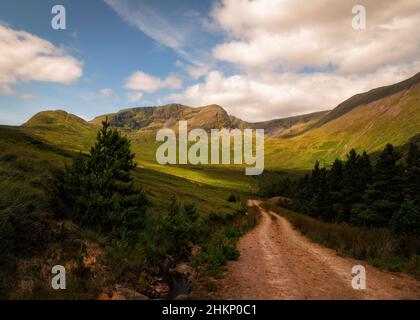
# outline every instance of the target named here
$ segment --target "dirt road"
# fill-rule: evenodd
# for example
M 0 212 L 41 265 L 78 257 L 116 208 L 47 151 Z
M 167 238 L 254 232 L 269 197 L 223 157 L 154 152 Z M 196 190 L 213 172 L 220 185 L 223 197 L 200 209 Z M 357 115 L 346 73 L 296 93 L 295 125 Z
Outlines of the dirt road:
M 420 299 L 420 282 L 406 275 L 382 271 L 369 265 L 365 262 L 337 256 L 335 251 L 323 247 L 311 242 L 294 229 L 286 219 L 272 212 L 267 212 L 259 206 L 260 202 L 251 199 L 251 204 L 258 206 L 261 213 L 260 225 L 240 239 L 238 245 L 241 255 L 238 261 L 230 262 L 225 277 L 221 280 L 217 298 L 224 299 Z M 353 290 L 351 283 L 352 277 L 351 272 L 353 265 L 363 265 L 366 269 L 366 290 Z

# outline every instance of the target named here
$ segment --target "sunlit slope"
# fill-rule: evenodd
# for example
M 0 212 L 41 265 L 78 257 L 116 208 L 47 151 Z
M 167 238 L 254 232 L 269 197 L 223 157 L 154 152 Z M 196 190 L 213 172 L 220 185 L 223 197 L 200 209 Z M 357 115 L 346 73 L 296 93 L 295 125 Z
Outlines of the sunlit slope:
M 38 201 L 41 205 L 44 200 L 44 192 L 41 187 L 50 183 L 48 179 L 49 173 L 58 169 L 63 170 L 65 165 L 71 163 L 74 153 L 66 151 L 35 136 L 18 127 L 0 126 L 0 200 L 9 206 L 18 206 L 29 201 Z M 193 201 L 197 206 L 201 214 L 205 215 L 209 214 L 224 215 L 235 214 L 240 207 L 240 203 L 232 203 L 227 201 L 230 194 L 242 195 L 244 183 L 238 189 L 236 185 L 230 184 L 228 180 L 237 181 L 234 177 L 239 173 L 232 172 L 233 177 L 228 174 L 223 184 L 221 173 L 211 174 L 203 171 L 203 175 L 198 178 L 189 178 L 157 171 L 149 168 L 145 168 L 140 166 L 133 171 L 134 182 L 143 188 L 156 209 L 166 210 L 172 196 L 184 201 Z M 194 181 L 204 178 L 206 174 L 210 174 L 210 183 Z M 212 181 L 220 179 L 214 186 Z
M 353 148 L 362 151 L 375 152 L 383 148 L 387 142 L 399 146 L 407 144 L 411 137 L 420 134 L 420 74 L 397 84 L 372 90 L 352 97 L 339 105 L 334 110 L 256 123 L 245 122 L 228 114 L 221 106 L 213 105 L 195 108 L 174 104 L 164 106 L 127 109 L 104 116 L 100 116 L 89 122 L 63 111 L 50 111 L 37 114 L 22 127 L 23 131 L 34 135 L 52 144 L 57 145 L 67 150 L 86 152 L 93 143 L 101 121 L 108 117 L 112 126 L 121 130 L 132 142 L 132 147 L 140 166 L 176 176 L 186 178 L 198 183 L 206 183 L 217 187 L 225 185 L 243 190 L 250 189 L 248 178 L 244 178 L 244 167 L 226 166 L 163 166 L 156 163 L 156 151 L 160 143 L 156 142 L 156 132 L 163 127 L 177 129 L 179 120 L 188 120 L 189 129 L 202 128 L 208 130 L 214 128 L 242 129 L 247 128 L 265 128 L 265 168 L 294 169 L 310 169 L 316 160 L 329 165 L 335 158 L 342 158 Z
M 256 181 L 249 177 L 245 176 L 244 168 L 238 168 L 222 166 L 213 167 L 191 166 L 181 166 L 161 165 L 156 162 L 156 151 L 159 145 L 155 140 L 156 132 L 147 131 L 127 130 L 121 129 L 132 142 L 132 149 L 136 156 L 139 168 L 144 169 L 148 169 L 165 174 L 185 179 L 193 182 L 195 187 L 206 186 L 235 190 L 239 192 L 245 192 L 251 190 Z M 69 114 L 61 110 L 38 113 L 22 126 L 15 129 L 16 135 L 20 132 L 36 137 L 49 144 L 70 151 L 87 153 L 91 145 L 93 145 L 100 122 L 91 124 L 74 115 Z
M 25 133 L 32 134 L 50 143 L 71 151 L 87 151 L 94 142 L 98 128 L 75 115 L 66 112 L 62 110 L 57 110 L 53 111 L 45 111 L 38 113 L 20 127 Z
M 267 139 L 266 144 L 266 165 L 270 167 L 289 168 L 311 168 L 316 160 L 330 164 L 336 157 L 343 158 L 352 147 L 360 151 L 365 150 L 370 153 L 382 149 L 386 143 L 391 143 L 397 146 L 407 143 L 410 138 L 420 133 L 420 82 L 417 82 L 398 92 L 358 106 L 338 117 L 317 128 L 308 131 L 301 135 L 287 139 Z
M 217 105 L 212 105 L 194 108 L 178 104 L 170 104 L 165 106 L 153 107 L 144 107 L 127 109 L 121 110 L 116 113 L 100 116 L 91 121 L 92 124 L 99 124 L 107 117 L 113 127 L 119 128 L 124 131 L 145 133 L 150 132 L 154 133 L 163 127 L 177 129 L 178 120 L 187 120 L 189 128 L 202 128 L 206 130 L 217 128 L 226 128 L 239 127 L 243 126 L 243 121 L 236 119 L 232 119 L 224 109 Z

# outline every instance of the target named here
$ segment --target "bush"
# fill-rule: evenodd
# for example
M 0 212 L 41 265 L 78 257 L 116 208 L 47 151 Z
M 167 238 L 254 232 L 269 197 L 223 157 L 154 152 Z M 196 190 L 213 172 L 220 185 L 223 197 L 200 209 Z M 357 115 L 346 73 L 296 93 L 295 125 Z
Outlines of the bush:
M 188 245 L 193 243 L 197 240 L 198 232 L 198 224 L 197 226 L 198 216 L 196 208 L 193 204 L 189 203 L 180 204 L 173 198 L 167 214 L 163 219 L 162 224 L 162 235 L 164 238 L 163 240 L 167 245 L 169 255 L 183 256 L 188 254 Z
M 419 206 L 415 205 L 414 201 L 408 198 L 407 198 L 396 213 L 392 216 L 391 225 L 392 229 L 398 234 L 415 235 L 420 235 L 420 210 Z

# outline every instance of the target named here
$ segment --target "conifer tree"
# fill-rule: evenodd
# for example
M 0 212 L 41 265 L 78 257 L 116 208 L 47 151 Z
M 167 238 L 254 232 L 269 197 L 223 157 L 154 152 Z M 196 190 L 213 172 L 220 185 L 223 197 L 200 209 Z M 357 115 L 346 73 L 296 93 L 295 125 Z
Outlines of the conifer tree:
M 362 201 L 363 197 L 363 190 L 360 190 L 359 185 L 359 159 L 360 157 L 353 148 L 346 157 L 346 161 L 344 165 L 343 175 L 343 179 L 342 194 L 341 194 L 344 207 L 343 214 L 339 218 L 340 221 L 349 221 L 351 209 L 354 204 Z
M 420 151 L 416 143 L 412 142 L 410 145 L 407 157 L 406 162 L 404 173 L 404 197 L 408 197 L 413 200 L 415 204 L 420 205 Z
M 387 144 L 380 156 L 375 166 L 372 181 L 368 186 L 366 191 L 365 198 L 364 207 L 359 208 L 358 212 L 358 218 L 360 222 L 369 226 L 383 226 L 387 227 L 393 215 L 398 209 L 402 201 L 402 169 L 398 162 L 401 157 L 399 153 L 396 152 L 391 144 Z
M 72 166 L 66 168 L 64 180 L 64 188 L 68 198 L 68 202 L 72 209 L 71 215 L 77 222 L 103 232 L 111 232 L 122 237 L 133 237 L 142 226 L 145 211 L 148 203 L 144 192 L 134 187 L 130 172 L 135 168 L 134 155 L 130 149 L 130 141 L 116 130 L 110 128 L 110 124 L 107 119 L 102 124 L 102 129 L 98 132 L 95 144 L 90 148 L 90 157 L 86 158 L 80 155 L 74 159 Z
M 336 159 L 333 164 L 328 174 L 329 196 L 330 202 L 330 206 L 329 211 L 330 219 L 337 216 L 344 216 L 344 210 L 345 210 L 342 197 L 343 180 L 344 172 L 343 163 L 340 159 Z

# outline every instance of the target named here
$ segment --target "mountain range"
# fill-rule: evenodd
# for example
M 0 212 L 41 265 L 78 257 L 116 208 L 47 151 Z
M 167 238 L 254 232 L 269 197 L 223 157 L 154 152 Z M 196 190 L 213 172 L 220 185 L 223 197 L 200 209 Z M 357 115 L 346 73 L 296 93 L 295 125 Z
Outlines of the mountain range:
M 99 116 L 88 122 L 76 116 L 61 110 L 39 112 L 23 125 L 20 129 L 71 150 L 84 149 L 90 145 L 101 122 L 107 117 L 113 127 L 120 129 L 132 140 L 133 146 L 142 160 L 154 160 L 155 134 L 161 128 L 176 128 L 179 120 L 188 120 L 189 129 L 202 128 L 208 130 L 215 128 L 256 128 L 265 129 L 266 137 L 266 167 L 279 168 L 305 169 L 311 167 L 316 160 L 329 164 L 337 157 L 342 158 L 353 148 L 359 151 L 365 150 L 371 153 L 380 150 L 387 142 L 397 146 L 405 144 L 420 133 L 420 72 L 409 79 L 393 85 L 378 88 L 356 95 L 341 103 L 333 110 L 255 123 L 247 122 L 228 114 L 223 107 L 216 105 L 197 107 L 191 107 L 178 104 L 172 104 L 156 107 L 145 107 L 126 109 L 110 114 Z

